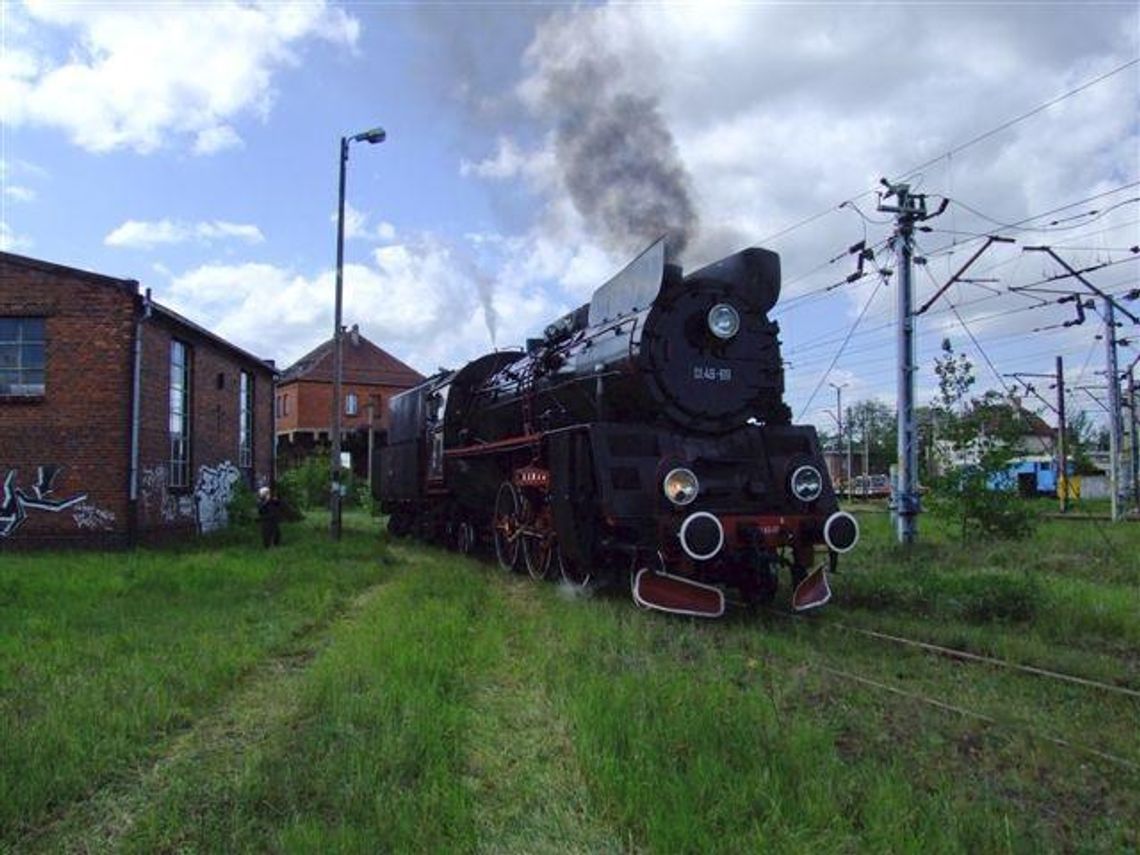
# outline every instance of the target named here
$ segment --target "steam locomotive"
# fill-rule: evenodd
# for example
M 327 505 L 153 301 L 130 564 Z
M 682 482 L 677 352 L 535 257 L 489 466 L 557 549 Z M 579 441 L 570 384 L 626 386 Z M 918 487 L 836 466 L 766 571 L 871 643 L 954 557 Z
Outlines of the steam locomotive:
M 724 613 L 726 587 L 753 603 L 772 600 L 783 568 L 790 574 L 793 609 L 823 606 L 831 596 L 826 572 L 858 542 L 858 522 L 838 506 L 814 427 L 790 424 L 776 323 L 767 318 L 781 290 L 779 255 L 751 247 L 686 275 L 667 260 L 661 239 L 595 292 L 589 303 L 558 319 L 521 351 L 489 352 L 457 370 L 444 370 L 391 400 L 388 441 L 378 452 L 373 481 L 392 535 L 416 535 L 467 552 L 485 544 L 505 571 L 526 571 L 537 579 L 559 576 L 569 584 L 628 583 L 638 606 L 714 618 Z M 826 560 L 816 564 L 816 548 L 826 549 Z

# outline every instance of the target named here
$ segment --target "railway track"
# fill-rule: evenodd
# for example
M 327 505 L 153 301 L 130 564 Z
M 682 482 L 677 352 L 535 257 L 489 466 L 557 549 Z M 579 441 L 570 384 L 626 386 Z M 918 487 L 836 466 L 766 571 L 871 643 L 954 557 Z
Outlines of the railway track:
M 1140 691 L 1127 687 L 948 646 L 817 617 L 794 614 L 772 608 L 767 610 L 801 626 L 809 626 L 815 629 L 842 632 L 885 644 L 920 651 L 934 657 L 969 663 L 1026 675 L 1043 680 L 1140 702 Z M 1003 716 L 981 711 L 970 706 L 909 689 L 875 675 L 871 676 L 851 669 L 838 667 L 833 662 L 815 661 L 806 664 L 818 671 L 835 678 L 903 698 L 990 725 L 1011 727 L 1031 737 L 1090 757 L 1094 757 L 1130 772 L 1140 772 L 1140 762 L 1109 751 L 1043 731 L 1032 723 L 1017 716 Z

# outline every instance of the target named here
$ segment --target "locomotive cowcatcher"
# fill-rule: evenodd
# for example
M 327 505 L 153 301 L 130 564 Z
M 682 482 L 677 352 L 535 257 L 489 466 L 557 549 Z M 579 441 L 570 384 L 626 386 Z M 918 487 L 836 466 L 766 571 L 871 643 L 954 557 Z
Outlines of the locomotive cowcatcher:
M 779 255 L 760 248 L 745 249 L 687 275 L 665 260 L 664 240 L 653 245 L 593 294 L 590 302 L 554 322 L 524 350 L 487 353 L 457 370 L 445 370 L 392 399 L 388 440 L 374 463 L 374 486 L 393 535 L 413 534 L 467 552 L 485 543 L 505 570 L 526 570 L 537 579 L 559 575 L 569 584 L 628 583 L 637 605 L 672 612 L 714 617 L 724 613 L 726 588 L 735 588 L 746 602 L 768 602 L 776 592 L 781 568 L 791 577 L 793 609 L 822 606 L 831 596 L 826 572 L 859 538 L 854 517 L 839 509 L 813 426 L 791 424 L 776 324 L 767 317 L 780 295 Z

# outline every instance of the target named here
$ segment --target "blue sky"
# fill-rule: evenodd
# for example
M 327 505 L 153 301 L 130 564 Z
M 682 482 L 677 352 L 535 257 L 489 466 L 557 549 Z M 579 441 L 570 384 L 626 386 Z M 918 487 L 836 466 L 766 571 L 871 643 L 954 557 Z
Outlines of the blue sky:
M 920 399 L 933 393 L 932 359 L 945 335 L 974 359 L 981 388 L 999 387 L 999 373 L 1052 371 L 1054 356 L 1064 355 L 1073 385 L 1105 383 L 1097 317 L 1078 327 L 1048 329 L 1074 315 L 1071 305 L 1043 305 L 1006 290 L 1058 273 L 1056 264 L 1021 247 L 1046 242 L 1076 265 L 1108 264 L 1089 276 L 1098 287 L 1123 296 L 1138 283 L 1130 248 L 1140 242 L 1140 69 L 1140 16 L 1134 3 L 589 5 L 312 3 L 22 3 L 3 0 L 0 87 L 2 209 L 0 240 L 9 251 L 141 281 L 160 301 L 283 366 L 331 335 L 338 137 L 382 124 L 386 143 L 353 146 L 350 159 L 345 321 L 424 373 L 520 342 L 588 295 L 664 226 L 690 235 L 680 261 L 689 269 L 753 243 L 781 252 L 786 285 L 780 309 L 793 411 L 826 427 L 836 382 L 850 399 L 894 396 L 894 288 L 876 275 L 827 291 L 855 268 L 845 249 L 860 239 L 879 247 L 890 231 L 872 193 L 880 177 L 909 177 L 922 192 L 954 200 L 919 243 L 929 262 L 916 281 L 920 303 L 955 271 L 991 230 L 1017 238 L 1019 244 L 990 249 L 970 273 L 984 282 L 954 286 L 919 324 Z M 679 222 L 644 222 L 643 187 L 627 177 L 648 170 Z M 1100 81 L 973 144 L 977 137 L 1099 77 Z M 1097 410 L 1088 394 L 1077 392 L 1072 406 Z M 1124 366 L 1139 353 L 1134 343 L 1120 351 Z M 885 249 L 868 268 L 893 266 Z

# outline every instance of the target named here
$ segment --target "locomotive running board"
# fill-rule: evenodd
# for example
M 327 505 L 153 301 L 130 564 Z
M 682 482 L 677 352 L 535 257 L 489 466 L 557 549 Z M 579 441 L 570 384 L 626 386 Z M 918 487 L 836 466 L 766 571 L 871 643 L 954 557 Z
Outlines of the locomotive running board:
M 716 587 L 696 582 L 686 578 L 644 568 L 636 572 L 632 586 L 632 596 L 637 606 L 676 614 L 712 618 L 723 616 L 725 609 L 725 599 L 722 591 Z
M 795 588 L 792 598 L 792 606 L 794 611 L 799 612 L 823 606 L 830 600 L 832 593 L 828 581 L 824 565 L 822 564 L 805 577 Z

